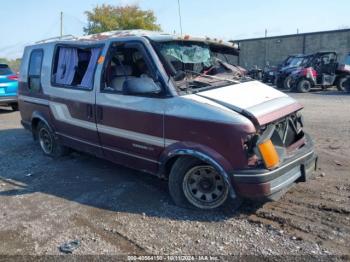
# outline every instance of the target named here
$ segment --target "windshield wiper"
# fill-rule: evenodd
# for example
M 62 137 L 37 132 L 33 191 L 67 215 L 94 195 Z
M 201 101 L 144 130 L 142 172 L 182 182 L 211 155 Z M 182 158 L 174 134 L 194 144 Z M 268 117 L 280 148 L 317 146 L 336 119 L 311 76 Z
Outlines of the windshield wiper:
M 185 70 L 185 72 L 187 72 L 195 74 L 199 76 L 213 79 L 220 81 L 227 81 L 233 83 L 238 84 L 241 82 L 236 80 L 230 79 L 222 78 L 214 76 L 201 73 L 200 73 L 193 71 L 189 70 Z

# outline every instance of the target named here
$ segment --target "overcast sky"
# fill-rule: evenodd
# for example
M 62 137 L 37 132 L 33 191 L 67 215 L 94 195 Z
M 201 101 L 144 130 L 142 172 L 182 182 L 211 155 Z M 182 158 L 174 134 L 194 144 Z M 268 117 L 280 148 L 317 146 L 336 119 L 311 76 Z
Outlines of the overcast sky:
M 286 0 L 282 1 L 278 0 L 261 1 L 257 0 L 242 1 L 226 0 L 180 0 L 182 13 L 183 32 L 191 35 L 217 37 L 228 40 L 260 37 L 264 36 L 265 27 L 268 31 L 268 35 L 292 34 L 298 32 L 307 32 L 345 28 L 350 27 L 350 0 Z M 105 3 L 112 4 L 139 4 L 142 9 L 153 9 L 163 30 L 172 34 L 175 30 L 179 34 L 179 24 L 177 0 L 62 0 L 0 0 L 0 57 L 14 58 L 21 57 L 24 46 L 39 40 L 59 35 L 60 29 L 59 17 L 60 11 L 64 11 L 64 34 L 83 35 L 82 29 L 86 24 L 86 17 L 83 11 L 90 10 L 97 5 Z

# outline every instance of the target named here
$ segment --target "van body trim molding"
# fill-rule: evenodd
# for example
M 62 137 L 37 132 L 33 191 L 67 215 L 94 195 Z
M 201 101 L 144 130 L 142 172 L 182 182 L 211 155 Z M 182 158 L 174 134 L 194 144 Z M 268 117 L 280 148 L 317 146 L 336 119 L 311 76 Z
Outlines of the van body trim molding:
M 141 156 L 126 152 L 114 149 L 108 147 L 104 147 L 93 143 L 73 137 L 57 132 L 56 133 L 57 135 L 70 139 L 86 144 L 91 145 L 89 146 L 99 147 L 105 150 L 107 150 L 111 151 L 125 155 L 126 155 L 137 158 L 147 161 L 152 162 L 158 164 L 160 164 L 161 163 L 157 161 L 152 159 L 146 158 Z
M 75 118 L 72 117 L 66 104 L 50 101 L 43 99 L 36 98 L 25 96 L 20 96 L 19 99 L 28 102 L 45 105 L 48 105 L 55 119 L 55 120 L 79 127 L 91 130 L 118 137 L 124 138 L 129 140 L 136 141 L 143 143 L 160 147 L 166 147 L 170 145 L 179 142 L 171 139 L 165 139 L 162 137 L 154 136 L 146 134 L 119 128 L 104 125 L 93 122 L 88 121 Z

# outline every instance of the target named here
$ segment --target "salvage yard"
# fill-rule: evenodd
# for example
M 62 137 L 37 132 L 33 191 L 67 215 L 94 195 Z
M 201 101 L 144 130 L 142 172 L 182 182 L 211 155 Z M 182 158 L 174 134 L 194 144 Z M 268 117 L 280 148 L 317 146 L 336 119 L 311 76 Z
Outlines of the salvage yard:
M 264 255 L 275 254 L 350 255 L 350 115 L 350 95 L 332 90 L 302 94 L 290 94 L 304 105 L 305 130 L 313 137 L 319 158 L 319 166 L 312 180 L 296 185 L 278 201 L 260 204 L 250 202 L 243 205 L 236 213 L 226 210 L 210 212 L 187 210 L 175 206 L 171 200 L 167 188 L 167 183 L 157 178 L 98 159 L 91 156 L 75 152 L 65 157 L 55 160 L 45 157 L 29 133 L 20 126 L 20 115 L 5 108 L 0 109 L 0 254 L 12 255 L 21 254 L 39 255 L 46 254 L 60 254 L 59 245 L 71 240 L 79 240 L 79 245 L 73 254 L 103 254 L 114 255 L 126 254 L 155 255 L 159 254 L 188 255 L 232 255 L 241 254 Z

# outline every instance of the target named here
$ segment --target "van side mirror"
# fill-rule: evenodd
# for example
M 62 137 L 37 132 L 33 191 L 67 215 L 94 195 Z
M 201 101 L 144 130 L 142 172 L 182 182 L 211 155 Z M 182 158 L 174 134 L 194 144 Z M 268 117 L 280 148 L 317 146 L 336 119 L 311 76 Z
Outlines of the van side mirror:
M 153 95 L 158 94 L 161 92 L 161 88 L 156 84 L 152 78 L 146 77 L 140 77 L 138 78 L 131 78 L 124 81 L 123 88 L 123 93 L 127 95 Z

